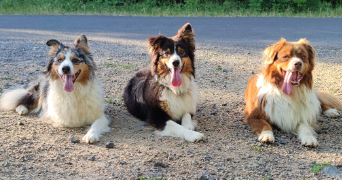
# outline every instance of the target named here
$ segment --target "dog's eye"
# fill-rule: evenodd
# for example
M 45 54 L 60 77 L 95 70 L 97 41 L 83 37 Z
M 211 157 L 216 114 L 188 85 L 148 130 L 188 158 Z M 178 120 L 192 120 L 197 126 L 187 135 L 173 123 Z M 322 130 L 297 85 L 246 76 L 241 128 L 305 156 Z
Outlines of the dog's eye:
M 182 49 L 180 49 L 178 53 L 181 55 L 184 55 L 185 53 L 186 52 Z
M 76 59 L 72 59 L 73 64 L 74 63 L 76 63 L 80 62 L 80 60 L 75 58 Z
M 302 55 L 302 59 L 305 59 L 307 57 L 304 55 Z
M 289 59 L 289 56 L 283 56 L 282 59 L 285 60 Z
M 64 59 L 58 59 L 57 62 L 61 63 L 63 60 Z
M 163 52 L 162 56 L 165 57 L 167 57 L 171 54 L 168 52 Z

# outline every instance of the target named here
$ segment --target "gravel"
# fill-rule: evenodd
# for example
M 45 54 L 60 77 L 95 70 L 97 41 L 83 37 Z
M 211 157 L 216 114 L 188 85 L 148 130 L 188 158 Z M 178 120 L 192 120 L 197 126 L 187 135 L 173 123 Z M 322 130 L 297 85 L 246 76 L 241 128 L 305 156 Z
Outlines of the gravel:
M 334 118 L 320 117 L 317 130 L 319 146 L 315 148 L 302 147 L 295 136 L 275 130 L 276 144 L 262 144 L 257 141 L 257 137 L 243 121 L 244 93 L 248 78 L 261 67 L 260 53 L 266 46 L 281 38 L 276 36 L 272 42 L 252 42 L 244 44 L 231 44 L 223 40 L 212 42 L 203 40 L 198 36 L 196 56 L 196 78 L 199 88 L 199 97 L 198 110 L 193 118 L 199 120 L 197 131 L 205 133 L 205 141 L 191 143 L 175 137 L 162 137 L 154 134 L 153 129 L 130 115 L 124 106 L 122 100 L 123 89 L 130 78 L 140 69 L 147 67 L 149 63 L 145 39 L 136 38 L 132 33 L 128 35 L 124 32 L 96 33 L 98 32 L 82 32 L 87 35 L 97 66 L 96 74 L 102 82 L 106 103 L 106 113 L 111 120 L 111 132 L 103 135 L 99 142 L 89 145 L 83 142 L 71 143 L 70 136 L 80 140 L 87 132 L 88 128 L 57 128 L 33 115 L 21 116 L 13 112 L 0 111 L 0 173 L 2 179 L 137 179 L 142 176 L 143 178 L 192 179 L 264 179 L 266 174 L 269 179 L 330 179 L 328 168 L 324 170 L 323 174 L 311 172 L 312 162 L 329 163 L 341 174 L 342 154 L 342 117 Z M 44 42 L 50 39 L 57 39 L 66 44 L 70 44 L 81 32 L 38 31 L 2 29 L 0 33 L 0 92 L 7 88 L 28 83 L 43 71 L 48 49 Z M 319 56 L 314 72 L 315 88 L 329 91 L 342 98 L 341 78 L 341 73 L 342 45 L 313 44 Z M 114 150 L 106 147 L 111 140 L 115 146 Z M 109 62 L 119 66 L 106 66 Z M 156 169 L 155 162 L 162 162 Z M 219 65 L 223 70 L 215 70 Z M 252 147 L 261 147 L 259 151 Z M 176 32 L 177 28 L 170 26 Z M 159 32 L 150 32 L 157 35 Z

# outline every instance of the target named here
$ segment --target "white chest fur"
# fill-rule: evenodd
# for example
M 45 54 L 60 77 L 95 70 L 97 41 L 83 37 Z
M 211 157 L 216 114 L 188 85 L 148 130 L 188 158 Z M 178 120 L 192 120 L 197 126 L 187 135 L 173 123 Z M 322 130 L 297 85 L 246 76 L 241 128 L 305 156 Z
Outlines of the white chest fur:
M 48 92 L 47 101 L 48 105 L 47 116 L 52 120 L 55 125 L 63 127 L 78 127 L 87 125 L 91 125 L 92 123 L 103 115 L 104 111 L 103 92 L 98 80 L 96 78 L 89 81 L 87 85 L 83 85 L 77 82 L 76 81 L 74 90 L 71 92 L 66 92 L 63 88 L 63 84 L 61 80 L 50 81 L 50 88 Z
M 167 87 L 163 91 L 161 95 L 160 100 L 166 102 L 172 114 L 172 118 L 176 120 L 181 120 L 182 116 L 186 113 L 195 114 L 198 100 L 198 89 L 197 85 L 194 81 L 193 77 L 190 78 L 185 75 L 181 74 L 182 79 L 183 81 L 181 86 L 177 87 L 172 86 L 169 79 L 167 78 L 163 79 L 165 80 L 160 81 L 160 83 Z
M 305 124 L 311 126 L 317 121 L 317 117 L 321 110 L 319 101 L 314 91 L 304 86 L 299 86 L 301 87 L 294 86 L 291 96 L 285 94 L 279 89 L 264 81 L 263 76 L 260 74 L 257 83 L 257 87 L 260 88 L 258 95 L 259 99 L 265 96 L 266 102 L 264 111 L 270 119 L 271 123 L 275 124 L 284 131 L 290 133 L 295 133 L 297 129 L 300 124 Z

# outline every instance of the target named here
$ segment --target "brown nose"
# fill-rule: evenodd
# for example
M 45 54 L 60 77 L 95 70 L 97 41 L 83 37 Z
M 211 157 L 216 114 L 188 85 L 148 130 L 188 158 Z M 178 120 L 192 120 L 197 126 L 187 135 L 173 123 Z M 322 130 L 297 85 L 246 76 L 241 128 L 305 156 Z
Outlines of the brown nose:
M 299 62 L 295 62 L 294 65 L 296 69 L 300 69 L 302 65 L 302 62 L 298 61 Z

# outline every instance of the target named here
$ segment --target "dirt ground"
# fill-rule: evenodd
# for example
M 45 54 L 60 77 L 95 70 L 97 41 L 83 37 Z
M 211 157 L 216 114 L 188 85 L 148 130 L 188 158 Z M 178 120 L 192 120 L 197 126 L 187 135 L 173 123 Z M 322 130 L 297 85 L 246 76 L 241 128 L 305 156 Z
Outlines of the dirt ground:
M 21 116 L 13 112 L 0 111 L 0 179 L 149 179 L 226 179 L 330 179 L 319 172 L 313 173 L 314 162 L 331 164 L 342 172 L 342 116 L 332 119 L 321 116 L 319 120 L 318 137 L 319 147 L 311 148 L 301 146 L 295 135 L 287 134 L 275 130 L 276 141 L 273 145 L 260 144 L 257 140 L 257 136 L 251 132 L 249 127 L 243 123 L 244 93 L 248 78 L 257 73 L 262 64 L 261 51 L 267 46 L 229 46 L 213 45 L 208 42 L 197 43 L 196 60 L 196 80 L 199 86 L 200 96 L 197 113 L 194 117 L 200 122 L 196 130 L 205 134 L 204 141 L 191 143 L 178 138 L 156 136 L 153 129 L 131 116 L 124 107 L 122 97 L 123 89 L 130 78 L 138 71 L 148 66 L 149 58 L 145 40 L 126 39 L 111 37 L 98 33 L 87 34 L 94 59 L 98 66 L 97 74 L 101 79 L 105 93 L 106 111 L 111 120 L 111 132 L 104 135 L 99 142 L 92 144 L 70 142 L 70 137 L 81 139 L 87 133 L 87 128 L 56 128 L 45 122 L 39 120 L 34 116 Z M 79 34 L 38 31 L 9 31 L 1 30 L 0 35 L 0 87 L 2 91 L 10 87 L 25 84 L 34 79 L 37 74 L 41 73 L 44 69 L 48 48 L 44 43 L 54 37 L 66 44 L 71 43 Z M 342 52 L 339 48 L 313 44 L 318 54 L 314 73 L 316 89 L 327 90 L 342 99 L 341 79 L 341 62 Z M 111 141 L 116 145 L 111 149 L 106 148 L 106 144 Z

